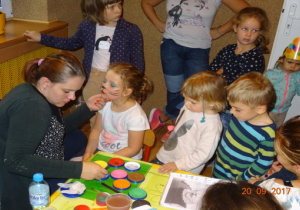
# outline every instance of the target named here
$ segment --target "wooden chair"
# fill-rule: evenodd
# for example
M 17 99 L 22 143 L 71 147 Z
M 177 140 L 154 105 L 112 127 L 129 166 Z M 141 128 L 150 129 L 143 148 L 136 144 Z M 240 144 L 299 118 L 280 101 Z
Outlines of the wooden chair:
M 145 131 L 143 143 L 146 147 L 144 152 L 143 161 L 149 162 L 148 161 L 151 147 L 154 145 L 155 140 L 155 136 L 154 132 L 150 129 L 149 129 Z

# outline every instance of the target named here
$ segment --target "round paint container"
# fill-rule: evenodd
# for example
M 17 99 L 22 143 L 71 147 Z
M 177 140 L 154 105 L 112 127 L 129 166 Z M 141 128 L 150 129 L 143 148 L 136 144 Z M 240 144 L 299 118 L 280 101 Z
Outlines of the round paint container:
M 103 181 L 108 179 L 109 178 L 109 174 L 107 173 L 104 178 L 100 179 L 101 180 L 95 179 L 95 180 L 99 181 Z
M 91 210 L 89 209 L 91 208 L 86 205 L 79 205 L 75 207 L 74 210 Z
M 125 179 L 127 177 L 127 173 L 126 171 L 121 169 L 118 169 L 111 172 L 111 177 L 114 179 Z
M 114 158 L 110 159 L 108 163 L 110 165 L 108 166 L 115 167 L 115 168 L 122 167 L 124 165 L 125 161 L 123 159 L 117 158 Z
M 147 193 L 144 189 L 138 188 L 134 188 L 130 190 L 128 194 L 133 200 L 142 200 L 146 198 L 147 197 Z
M 135 162 L 131 161 L 133 162 L 129 162 L 125 163 L 124 167 L 127 171 L 134 172 L 139 170 L 141 166 L 140 165 L 139 163 Z
M 103 168 L 106 169 L 108 166 L 107 162 L 100 160 L 96 161 L 94 161 L 95 163 L 99 165 Z
M 106 206 L 106 202 L 105 201 L 108 195 L 110 195 L 109 193 L 103 192 L 99 192 L 96 197 L 96 204 L 99 206 Z
M 130 182 L 128 180 L 124 179 L 118 179 L 113 182 L 113 186 L 118 190 L 126 190 L 130 188 L 131 186 Z
M 144 181 L 145 177 L 142 173 L 137 172 L 133 172 L 129 174 L 128 173 L 127 179 L 132 183 L 140 183 Z

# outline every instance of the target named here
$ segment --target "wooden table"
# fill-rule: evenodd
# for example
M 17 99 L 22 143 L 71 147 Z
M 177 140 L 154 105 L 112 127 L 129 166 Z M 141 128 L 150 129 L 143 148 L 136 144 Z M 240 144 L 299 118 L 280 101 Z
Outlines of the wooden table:
M 134 186 L 145 190 L 147 192 L 147 196 L 146 200 L 150 202 L 152 207 L 160 210 L 169 209 L 169 208 L 163 207 L 159 205 L 159 202 L 165 186 L 168 180 L 169 176 L 168 174 L 159 174 L 157 170 L 160 166 L 155 164 L 150 163 L 120 156 L 108 153 L 103 152 L 99 152 L 95 155 L 100 155 L 102 160 L 107 160 L 111 158 L 122 158 L 125 162 L 132 161 L 140 163 L 142 167 L 145 166 L 144 168 L 148 168 L 148 172 L 146 172 L 145 179 L 143 182 Z M 60 194 L 60 190 L 58 190 L 51 195 L 51 200 L 49 206 L 54 207 L 58 210 L 73 210 L 75 206 L 80 205 L 85 205 L 89 206 L 93 210 L 103 210 L 107 207 L 101 207 L 96 204 L 95 199 L 93 200 L 83 198 L 83 196 L 75 198 L 68 198 Z M 99 189 L 100 183 L 96 185 L 96 183 L 101 181 L 92 181 L 80 180 L 87 183 L 86 186 L 90 184 L 89 182 L 95 183 L 95 187 Z M 96 193 L 88 186 L 85 193 L 94 193 L 96 199 Z M 187 172 L 181 171 L 175 171 L 179 173 L 192 174 Z M 112 184 L 108 180 L 102 182 Z M 111 190 L 105 190 L 109 193 L 113 193 Z M 127 194 L 127 191 L 120 191 L 123 193 Z M 92 157 L 91 161 L 96 161 Z

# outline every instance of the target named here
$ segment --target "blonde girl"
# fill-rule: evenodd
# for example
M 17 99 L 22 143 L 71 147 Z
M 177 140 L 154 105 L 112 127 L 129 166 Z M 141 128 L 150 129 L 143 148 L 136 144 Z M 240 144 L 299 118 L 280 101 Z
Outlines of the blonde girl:
M 276 92 L 277 100 L 274 109 L 270 112 L 270 116 L 276 124 L 277 128 L 281 126 L 284 121 L 289 108 L 293 99 L 296 94 L 300 96 L 300 37 L 296 37 L 293 42 L 288 45 L 284 51 L 282 56 L 278 60 L 275 65 L 274 69 L 268 69 L 265 74 L 265 75 L 272 83 Z
M 300 116 L 296 116 L 286 122 L 280 127 L 277 130 L 275 136 L 274 147 L 277 154 L 277 159 L 281 164 L 284 168 L 293 173 L 297 176 L 296 180 L 287 180 L 278 179 L 274 178 L 263 181 L 259 186 L 265 188 L 269 191 L 271 191 L 280 202 L 283 205 L 284 209 L 300 209 Z M 261 180 L 258 178 L 250 178 L 249 182 L 254 182 Z
M 178 170 L 190 171 L 188 172 L 199 174 L 205 165 L 214 154 L 219 141 L 222 128 L 222 124 L 218 112 L 222 111 L 226 105 L 226 90 L 225 92 L 226 81 L 219 75 L 211 71 L 205 71 L 194 74 L 185 81 L 181 89 L 184 99 L 184 104 L 176 121 L 175 127 L 171 129 L 169 126 L 169 133 L 167 133 L 166 141 L 157 154 L 157 158 L 150 162 L 162 165 L 158 170 L 161 174 Z
M 103 151 L 137 159 L 142 159 L 142 145 L 145 130 L 149 129 L 149 124 L 145 113 L 139 104 L 136 100 L 140 100 L 144 101 L 149 93 L 153 92 L 153 86 L 150 80 L 132 64 L 122 63 L 117 63 L 111 65 L 103 81 L 101 93 L 109 100 L 103 109 L 97 113 L 96 120 L 89 137 L 88 144 L 82 160 L 85 160 L 92 156 L 97 149 Z
M 217 55 L 210 65 L 210 69 L 222 75 L 226 80 L 228 86 L 241 76 L 247 73 L 254 71 L 262 73 L 265 67 L 265 60 L 263 54 L 269 52 L 266 46 L 268 43 L 267 33 L 269 29 L 269 20 L 264 10 L 257 7 L 248 7 L 241 10 L 233 20 L 233 28 L 236 35 L 236 44 L 231 44 L 223 48 Z M 228 107 L 225 111 L 220 114 L 225 132 L 232 117 L 229 111 L 231 107 Z

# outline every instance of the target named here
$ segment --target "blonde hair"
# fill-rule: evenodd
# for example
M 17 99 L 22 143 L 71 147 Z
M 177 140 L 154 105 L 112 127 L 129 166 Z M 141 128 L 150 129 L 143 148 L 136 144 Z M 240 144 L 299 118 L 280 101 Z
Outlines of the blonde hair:
M 217 73 L 210 71 L 203 71 L 190 76 L 183 84 L 183 85 L 181 89 L 181 93 L 190 98 L 196 101 L 200 101 L 203 99 L 207 102 L 213 104 L 213 108 L 212 109 L 217 112 L 219 112 L 225 109 L 227 101 L 226 98 L 226 81 L 222 76 L 217 74 Z
M 125 89 L 129 88 L 133 90 L 132 91 L 131 97 L 135 100 L 141 100 L 142 103 L 147 97 L 147 95 L 152 93 L 153 91 L 153 84 L 151 80 L 146 76 L 145 76 L 144 72 L 139 71 L 133 64 L 127 63 L 113 63 L 115 64 L 111 64 L 108 71 L 112 71 L 119 75 L 120 75 L 122 81 L 124 85 L 123 88 Z
M 240 77 L 227 87 L 227 101 L 234 103 L 241 103 L 253 108 L 262 105 L 267 105 L 268 110 L 272 110 L 276 99 L 275 91 L 273 86 L 269 79 L 265 77 L 260 73 L 256 72 L 251 72 L 246 74 L 245 74 Z
M 267 47 L 268 43 L 269 45 L 269 40 L 267 36 L 268 30 L 269 32 L 270 23 L 268 17 L 263 9 L 256 7 L 247 7 L 243 9 L 242 9 L 232 21 L 233 25 L 237 25 L 237 26 L 242 23 L 245 19 L 254 18 L 259 22 L 261 26 L 260 29 L 260 34 L 256 40 L 255 43 L 255 45 L 261 49 L 263 53 L 269 53 L 269 49 Z
M 105 10 L 107 5 L 109 4 L 113 4 L 118 2 L 122 2 L 123 4 L 123 0 L 82 0 L 81 3 L 81 8 L 82 14 L 84 19 L 90 21 L 94 23 L 99 23 L 97 24 L 103 25 L 107 24 L 107 22 L 104 15 L 106 10 Z
M 277 153 L 281 154 L 282 155 L 291 163 L 296 165 L 300 165 L 300 117 L 299 115 L 290 119 L 281 126 L 276 130 L 274 145 L 276 148 Z

